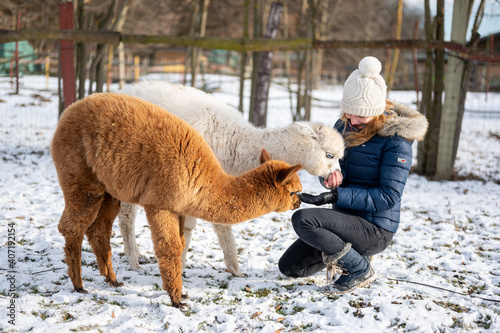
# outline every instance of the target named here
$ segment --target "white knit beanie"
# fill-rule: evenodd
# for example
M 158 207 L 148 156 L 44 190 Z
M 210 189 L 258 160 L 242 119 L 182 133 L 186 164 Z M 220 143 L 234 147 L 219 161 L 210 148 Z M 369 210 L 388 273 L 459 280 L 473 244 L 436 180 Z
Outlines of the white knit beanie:
M 343 97 L 341 101 L 342 109 L 342 113 L 347 113 L 362 117 L 366 117 L 377 116 L 383 113 L 386 107 L 386 103 L 387 87 L 383 78 L 380 74 L 382 66 L 379 60 L 373 56 L 369 56 L 364 58 L 359 62 L 358 69 L 353 72 L 347 79 L 344 85 Z

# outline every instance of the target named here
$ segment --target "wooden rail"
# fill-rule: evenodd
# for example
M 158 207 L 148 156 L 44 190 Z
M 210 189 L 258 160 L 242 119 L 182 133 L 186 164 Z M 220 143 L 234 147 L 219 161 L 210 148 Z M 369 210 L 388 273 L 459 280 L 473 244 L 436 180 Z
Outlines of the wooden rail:
M 71 40 L 77 42 L 90 42 L 116 45 L 121 41 L 127 44 L 163 44 L 175 46 L 188 46 L 215 49 L 231 50 L 240 52 L 245 51 L 291 51 L 311 49 L 361 48 L 404 49 L 445 49 L 457 51 L 459 57 L 480 61 L 496 63 L 500 63 L 500 54 L 487 52 L 473 52 L 466 46 L 455 42 L 441 41 L 431 41 L 415 39 L 405 40 L 346 41 L 342 40 L 316 40 L 309 38 L 273 39 L 259 38 L 205 38 L 152 35 L 144 35 L 124 34 L 117 32 L 66 30 L 43 30 L 37 31 L 29 30 L 9 31 L 0 29 L 0 43 L 24 40 L 39 40 L 43 39 L 62 40 Z

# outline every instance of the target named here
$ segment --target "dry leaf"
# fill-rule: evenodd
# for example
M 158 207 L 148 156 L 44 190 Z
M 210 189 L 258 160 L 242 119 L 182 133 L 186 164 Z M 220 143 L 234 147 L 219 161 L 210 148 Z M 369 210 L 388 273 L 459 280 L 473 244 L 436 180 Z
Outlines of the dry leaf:
M 283 317 L 280 317 L 276 320 L 279 322 L 283 321 L 287 318 Z
M 279 333 L 283 331 L 284 329 L 285 331 L 285 328 L 281 328 L 277 330 L 276 329 L 275 333 Z
M 251 319 L 253 319 L 260 315 L 262 312 L 261 311 L 257 311 L 259 312 L 254 312 L 256 313 L 252 314 Z
M 114 318 L 115 318 L 114 310 L 113 309 L 111 317 Z

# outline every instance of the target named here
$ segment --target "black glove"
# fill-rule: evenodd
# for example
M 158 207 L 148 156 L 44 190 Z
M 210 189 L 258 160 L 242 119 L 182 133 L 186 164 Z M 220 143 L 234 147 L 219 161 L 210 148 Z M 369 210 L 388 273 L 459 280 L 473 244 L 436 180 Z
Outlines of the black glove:
M 306 193 L 297 193 L 298 196 L 302 202 L 310 204 L 318 205 L 322 205 L 330 203 L 336 203 L 338 199 L 338 193 L 337 189 L 334 189 L 330 192 L 324 192 L 318 195 L 313 195 Z

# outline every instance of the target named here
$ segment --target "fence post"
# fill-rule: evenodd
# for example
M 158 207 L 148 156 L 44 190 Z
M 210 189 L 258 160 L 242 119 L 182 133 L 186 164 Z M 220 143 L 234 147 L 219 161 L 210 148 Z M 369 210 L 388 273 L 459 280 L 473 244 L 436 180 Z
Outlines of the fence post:
M 447 63 L 446 76 L 445 95 L 440 124 L 436 169 L 436 177 L 441 180 L 450 180 L 453 174 L 454 156 L 454 145 L 459 109 L 462 80 L 465 69 L 463 60 L 459 57 L 458 52 L 450 50 Z M 467 23 L 469 20 L 469 14 L 468 9 L 470 0 L 459 0 L 454 2 L 451 40 L 456 42 L 465 44 L 467 31 Z
M 76 101 L 76 80 L 74 64 L 74 56 L 73 41 L 69 40 L 60 40 L 60 52 L 61 72 L 63 84 L 63 92 L 62 96 L 63 100 L 63 109 L 64 109 Z M 73 2 L 61 2 L 59 5 L 59 10 L 60 30 L 73 30 Z

